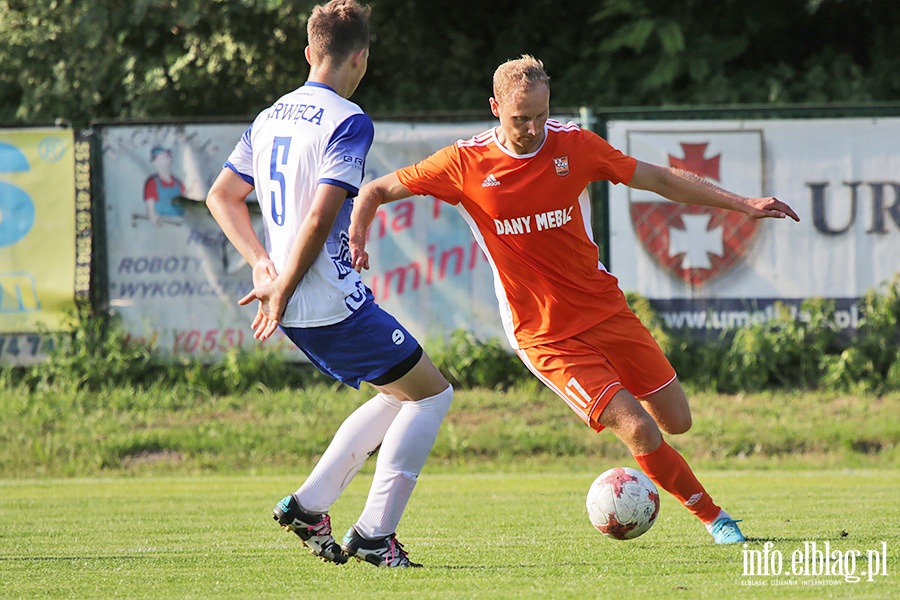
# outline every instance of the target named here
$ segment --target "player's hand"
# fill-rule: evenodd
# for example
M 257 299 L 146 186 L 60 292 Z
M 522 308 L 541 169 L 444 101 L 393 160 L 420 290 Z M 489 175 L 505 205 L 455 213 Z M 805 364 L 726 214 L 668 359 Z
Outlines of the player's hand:
M 354 269 L 358 272 L 360 272 L 364 269 L 368 270 L 370 267 L 368 254 L 364 250 L 354 249 L 351 246 L 351 263 Z
M 356 225 L 352 221 L 348 231 L 349 239 L 349 246 L 351 254 L 351 265 L 358 273 L 364 269 L 369 270 L 369 255 L 365 250 L 367 231 Z
M 247 305 L 255 300 L 259 301 L 257 313 L 251 325 L 254 332 L 254 338 L 263 341 L 269 338 L 275 331 L 280 323 L 288 299 L 283 292 L 277 285 L 277 272 L 273 262 L 267 258 L 259 261 L 253 266 L 253 276 L 254 288 L 244 297 L 237 302 L 241 305 Z
M 749 198 L 746 204 L 748 208 L 748 214 L 755 218 L 782 218 L 789 217 L 798 222 L 800 221 L 798 216 L 789 205 L 773 197 L 766 197 L 764 198 Z
M 254 286 L 256 287 L 264 285 L 273 281 L 277 278 L 278 274 L 275 266 L 271 259 L 267 258 L 264 258 L 257 261 L 252 267 L 252 278 Z
M 255 300 L 259 301 L 257 313 L 251 325 L 254 332 L 254 338 L 263 341 L 269 338 L 275 331 L 280 323 L 283 314 L 287 299 L 277 286 L 275 281 L 256 287 L 237 302 L 241 305 L 247 305 Z

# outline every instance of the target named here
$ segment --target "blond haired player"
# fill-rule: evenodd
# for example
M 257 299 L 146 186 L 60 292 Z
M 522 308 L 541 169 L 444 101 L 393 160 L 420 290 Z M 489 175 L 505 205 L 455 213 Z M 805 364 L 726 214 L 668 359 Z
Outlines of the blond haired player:
M 365 236 L 379 205 L 414 195 L 429 195 L 456 206 L 485 253 L 493 271 L 503 327 L 518 356 L 539 379 L 558 394 L 583 421 L 596 431 L 608 428 L 625 443 L 646 475 L 676 498 L 705 524 L 717 543 L 734 543 L 746 540 L 734 520 L 712 500 L 683 457 L 664 441 L 661 431 L 678 435 L 692 426 L 688 403 L 674 370 L 648 331 L 630 310 L 615 278 L 600 263 L 590 229 L 590 204 L 586 189 L 589 183 L 603 180 L 657 193 L 673 201 L 740 211 L 756 218 L 799 218 L 789 206 L 774 198 L 749 198 L 730 193 L 688 172 L 644 163 L 624 154 L 590 131 L 549 119 L 550 81 L 540 61 L 528 55 L 502 64 L 495 72 L 490 107 L 500 125 L 444 148 L 419 163 L 394 172 L 365 185 L 356 199 L 349 229 L 353 265 L 358 270 L 369 267 Z

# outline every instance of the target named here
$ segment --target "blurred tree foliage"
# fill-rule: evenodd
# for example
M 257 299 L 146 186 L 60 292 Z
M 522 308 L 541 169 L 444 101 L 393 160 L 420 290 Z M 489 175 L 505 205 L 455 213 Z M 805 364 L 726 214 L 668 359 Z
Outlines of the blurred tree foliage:
M 368 0 L 373 8 L 373 40 L 369 74 L 353 99 L 372 113 L 483 110 L 486 118 L 492 71 L 501 62 L 528 52 L 542 59 L 553 80 L 554 106 L 659 106 L 710 104 L 858 103 L 896 100 L 900 95 L 899 13 L 896 0 L 584 0 L 477 1 L 453 0 Z M 301 84 L 309 71 L 303 55 L 306 19 L 313 1 L 285 0 L 0 0 L 0 122 L 47 122 L 59 117 L 83 125 L 93 119 L 175 117 L 209 118 L 255 114 L 282 93 Z

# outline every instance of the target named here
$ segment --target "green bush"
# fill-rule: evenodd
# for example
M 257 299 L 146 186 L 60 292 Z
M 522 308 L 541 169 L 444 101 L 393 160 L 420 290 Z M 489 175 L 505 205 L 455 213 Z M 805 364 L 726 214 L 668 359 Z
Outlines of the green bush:
M 39 367 L 18 370 L 20 384 L 34 390 L 56 390 L 60 391 L 77 390 L 96 391 L 123 381 L 139 386 L 159 379 L 161 374 L 159 366 L 155 364 L 151 351 L 142 345 L 128 343 L 115 320 L 104 315 L 96 316 L 83 306 L 69 317 L 69 322 L 61 332 L 43 334 L 53 338 L 52 350 Z
M 725 393 L 794 388 L 880 394 L 900 389 L 900 278 L 878 290 L 870 291 L 863 300 L 861 308 L 862 319 L 857 333 L 850 340 L 842 340 L 833 321 L 834 306 L 832 302 L 820 299 L 808 299 L 800 307 L 801 319 L 786 306 L 777 305 L 776 320 L 739 329 L 733 335 L 706 342 L 691 341 L 670 333 L 675 340 L 669 355 L 681 378 L 703 388 Z
M 42 364 L 32 367 L 3 368 L 0 378 L 0 387 L 22 386 L 32 391 L 95 392 L 128 386 L 138 389 L 176 389 L 202 395 L 238 393 L 261 387 L 280 389 L 295 387 L 331 380 L 310 366 L 287 361 L 281 353 L 259 346 L 252 351 L 233 349 L 214 362 L 186 358 L 167 360 L 155 354 L 144 344 L 135 342 L 126 334 L 117 317 L 80 308 L 70 316 L 70 322 L 63 332 L 43 334 L 53 338 L 52 350 Z
M 797 387 L 808 389 L 818 387 L 821 370 L 820 365 L 823 356 L 836 347 L 837 330 L 831 319 L 834 309 L 834 302 L 812 299 L 801 303 L 801 313 L 809 318 L 797 318 L 786 305 L 776 305 L 776 318 L 773 322 L 755 325 L 737 330 L 725 354 L 724 362 L 728 369 L 729 377 L 721 379 L 717 388 L 722 391 L 756 390 L 777 387 Z
M 669 357 L 683 381 L 697 388 L 726 393 L 784 389 L 799 389 L 882 394 L 900 389 L 900 277 L 867 294 L 862 302 L 860 327 L 853 339 L 841 339 L 833 321 L 833 302 L 810 298 L 800 306 L 801 319 L 786 306 L 778 306 L 775 320 L 740 329 L 732 334 L 701 342 L 667 329 L 646 298 L 630 293 L 627 301 Z M 161 360 L 146 347 L 131 341 L 115 318 L 83 309 L 73 315 L 70 332 L 54 334 L 54 348 L 46 361 L 35 367 L 4 368 L 0 373 L 0 389 L 22 386 L 33 391 L 98 391 L 129 384 L 136 389 L 175 388 L 190 395 L 232 394 L 261 389 L 290 389 L 324 382 L 340 386 L 308 365 L 290 362 L 280 353 L 259 346 L 254 351 L 232 350 L 213 363 L 193 359 Z M 480 340 L 464 329 L 427 344 L 432 360 L 455 387 L 504 390 L 523 385 L 537 386 L 537 381 L 502 340 Z
M 842 391 L 881 393 L 900 389 L 900 276 L 890 284 L 885 284 L 880 291 L 870 291 L 864 298 L 861 309 L 863 319 L 858 332 L 850 347 L 824 357 L 822 363 L 824 384 L 827 388 Z
M 686 336 L 673 336 L 675 343 L 671 351 L 667 353 L 672 364 L 675 368 L 680 380 L 684 383 L 690 383 L 693 387 L 706 390 L 721 390 L 730 377 L 730 367 L 727 362 L 728 350 L 728 342 L 724 335 L 701 343 Z
M 429 355 L 432 360 L 454 387 L 461 388 L 483 387 L 498 390 L 504 390 L 534 378 L 515 354 L 511 352 L 505 342 L 494 339 L 482 341 L 466 330 L 455 330 L 447 339 L 437 339 L 429 342 Z

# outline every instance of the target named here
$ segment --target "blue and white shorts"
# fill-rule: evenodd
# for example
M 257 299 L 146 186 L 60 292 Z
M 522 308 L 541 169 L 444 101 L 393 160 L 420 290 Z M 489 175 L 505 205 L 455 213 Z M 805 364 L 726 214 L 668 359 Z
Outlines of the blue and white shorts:
M 362 381 L 377 385 L 384 385 L 395 381 L 407 373 L 417 364 L 423 353 L 420 344 L 394 317 L 382 309 L 373 301 L 369 300 L 347 319 L 335 324 L 321 327 L 299 328 L 281 327 L 285 334 L 309 359 L 320 371 L 358 390 Z

